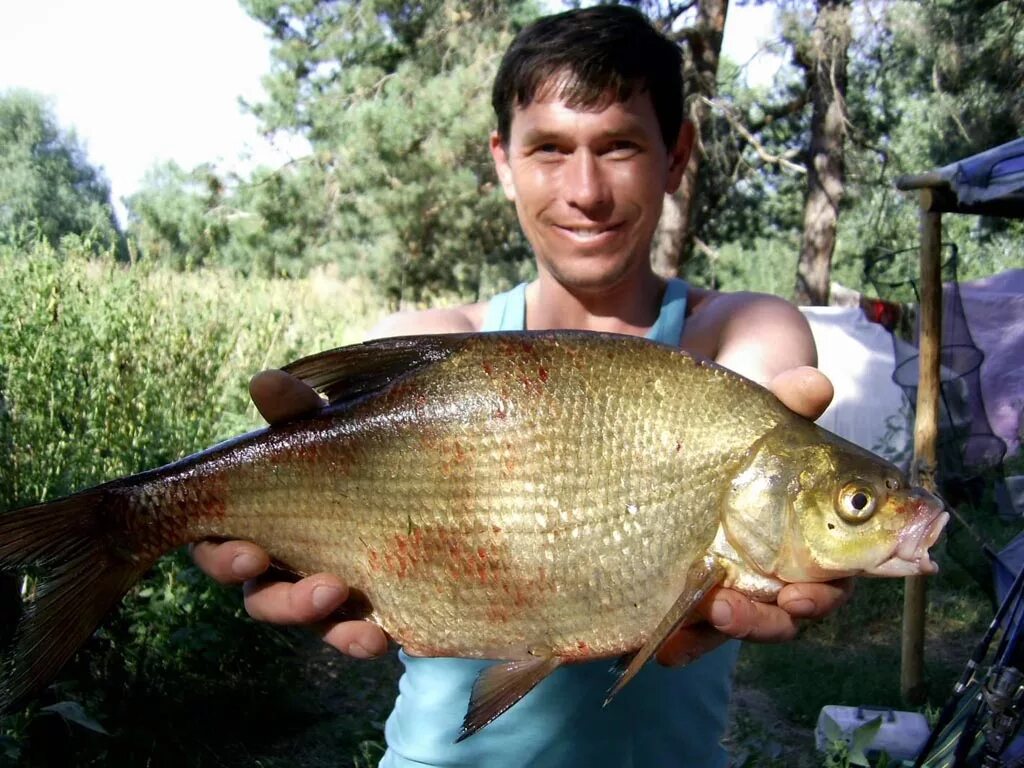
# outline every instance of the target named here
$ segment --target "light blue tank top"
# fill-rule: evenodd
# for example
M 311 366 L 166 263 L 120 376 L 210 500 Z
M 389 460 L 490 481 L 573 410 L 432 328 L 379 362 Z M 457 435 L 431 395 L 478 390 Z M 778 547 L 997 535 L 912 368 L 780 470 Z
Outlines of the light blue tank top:
M 726 728 L 732 673 L 740 643 L 732 641 L 685 667 L 669 669 L 650 662 L 604 709 L 601 704 L 614 679 L 610 659 L 560 667 L 508 711 L 478 733 L 459 744 L 455 744 L 478 672 L 493 662 L 463 659 L 411 657 L 399 651 L 405 671 L 399 682 L 399 695 L 385 728 L 388 750 L 381 763 L 382 768 L 408 768 L 414 766 L 479 766 L 483 768 L 662 768 L 673 765 L 688 768 L 721 768 L 728 760 L 719 742 Z M 681 280 L 669 280 L 658 317 L 646 338 L 678 346 L 685 320 L 687 285 Z M 482 331 L 525 329 L 525 283 L 491 299 Z

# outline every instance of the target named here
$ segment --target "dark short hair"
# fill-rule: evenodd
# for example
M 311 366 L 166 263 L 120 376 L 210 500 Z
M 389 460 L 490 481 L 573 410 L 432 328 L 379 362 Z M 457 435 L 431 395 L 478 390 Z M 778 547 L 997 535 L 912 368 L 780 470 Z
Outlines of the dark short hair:
M 492 105 L 496 113 L 498 133 L 504 141 L 508 139 L 514 108 L 527 106 L 560 77 L 558 96 L 573 108 L 599 108 L 607 103 L 627 101 L 637 89 L 649 92 L 666 147 L 674 146 L 683 118 L 682 58 L 679 48 L 654 28 L 643 14 L 632 8 L 616 5 L 578 9 L 541 18 L 522 30 L 513 41 L 502 59 L 492 90 Z

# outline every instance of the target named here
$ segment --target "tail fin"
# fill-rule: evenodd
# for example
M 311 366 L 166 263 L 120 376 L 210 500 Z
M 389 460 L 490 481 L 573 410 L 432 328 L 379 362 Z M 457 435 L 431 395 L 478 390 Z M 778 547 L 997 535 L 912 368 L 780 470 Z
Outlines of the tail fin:
M 149 562 L 137 562 L 112 547 L 109 527 L 103 525 L 102 505 L 112 500 L 107 491 L 99 487 L 46 504 L 0 513 L 0 581 L 0 714 L 18 709 L 53 679 L 63 665 L 86 640 L 109 611 L 148 567 Z

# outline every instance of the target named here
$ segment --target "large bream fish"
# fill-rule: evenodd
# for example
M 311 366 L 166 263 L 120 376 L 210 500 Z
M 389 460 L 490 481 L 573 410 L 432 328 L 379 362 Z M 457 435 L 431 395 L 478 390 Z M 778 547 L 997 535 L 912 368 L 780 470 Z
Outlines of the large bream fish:
M 57 501 L 0 515 L 0 570 L 25 577 L 20 613 L 0 657 L 0 709 L 11 710 L 48 682 L 122 596 L 166 551 L 201 539 L 246 538 L 265 548 L 278 563 L 297 574 L 329 571 L 344 576 L 353 588 L 351 608 L 377 623 L 412 654 L 498 659 L 477 681 L 460 739 L 488 724 L 562 663 L 632 655 L 611 692 L 624 685 L 715 584 L 723 584 L 770 601 L 785 582 L 821 581 L 854 574 L 900 576 L 936 570 L 927 553 L 948 517 L 939 499 L 908 484 L 900 470 L 789 411 L 764 388 L 711 363 L 642 339 L 577 331 L 426 336 L 388 339 L 342 348 L 297 361 L 285 369 L 327 395 L 330 407 L 290 423 L 259 430 L 161 468 L 99 486 Z

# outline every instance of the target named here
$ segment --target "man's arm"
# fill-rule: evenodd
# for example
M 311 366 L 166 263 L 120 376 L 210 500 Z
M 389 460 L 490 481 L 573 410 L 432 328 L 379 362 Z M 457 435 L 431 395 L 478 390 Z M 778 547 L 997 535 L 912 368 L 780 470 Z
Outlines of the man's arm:
M 229 541 L 222 543 L 204 542 L 194 545 L 192 552 L 196 564 L 213 579 L 226 584 L 244 583 L 245 610 L 255 619 L 279 624 L 312 626 L 325 641 L 342 652 L 357 658 L 370 658 L 386 653 L 388 646 L 387 636 L 377 625 L 367 621 L 332 621 L 330 617 L 348 598 L 348 585 L 337 575 L 323 573 L 311 575 L 295 583 L 276 581 L 265 576 L 271 561 L 266 552 L 252 542 Z M 299 380 L 279 370 L 268 370 L 255 375 L 250 383 L 250 394 L 261 415 L 271 424 L 277 424 L 322 407 L 323 401 L 316 392 Z M 472 332 L 481 326 L 486 304 L 476 304 L 458 308 L 402 313 L 387 317 L 370 332 L 369 338 L 434 333 Z

